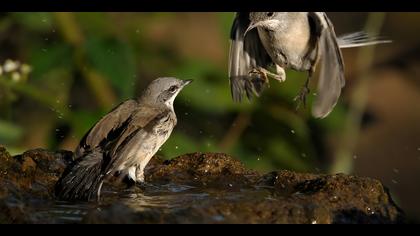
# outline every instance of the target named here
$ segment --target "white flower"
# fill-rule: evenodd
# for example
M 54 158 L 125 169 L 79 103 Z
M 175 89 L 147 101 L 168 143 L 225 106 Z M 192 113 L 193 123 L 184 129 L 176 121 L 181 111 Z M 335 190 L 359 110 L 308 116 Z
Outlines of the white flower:
M 13 72 L 11 75 L 12 79 L 14 82 L 18 82 L 21 78 L 21 74 L 17 72 Z
M 25 75 L 29 74 L 32 70 L 32 67 L 27 64 L 22 64 L 21 68 L 20 68 L 22 73 Z
M 19 67 L 19 62 L 16 62 L 12 60 L 9 59 L 5 61 L 3 68 L 6 73 L 14 71 Z

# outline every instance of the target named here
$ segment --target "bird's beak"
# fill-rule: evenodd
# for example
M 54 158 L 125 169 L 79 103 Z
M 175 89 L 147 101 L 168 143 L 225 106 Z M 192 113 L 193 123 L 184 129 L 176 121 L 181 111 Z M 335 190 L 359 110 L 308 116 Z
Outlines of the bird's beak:
M 257 23 L 252 24 L 252 22 L 250 25 L 246 30 L 243 36 L 245 37 L 248 32 L 255 28 L 259 26 L 259 24 Z
M 185 86 L 191 83 L 192 82 L 194 81 L 190 79 L 191 80 L 184 80 L 183 86 Z

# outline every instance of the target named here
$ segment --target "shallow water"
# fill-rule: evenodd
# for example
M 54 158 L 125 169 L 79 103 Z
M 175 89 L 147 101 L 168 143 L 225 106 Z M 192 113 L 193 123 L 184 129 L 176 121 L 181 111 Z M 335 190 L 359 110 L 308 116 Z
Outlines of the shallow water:
M 274 201 L 278 200 L 278 196 L 272 195 L 270 189 L 265 187 L 241 188 L 234 188 L 225 190 L 210 188 L 197 187 L 185 185 L 169 184 L 163 185 L 148 185 L 142 188 L 136 187 L 119 192 L 110 190 L 103 190 L 100 203 L 94 202 L 77 202 L 57 201 L 50 203 L 40 205 L 31 217 L 33 222 L 60 223 L 80 223 L 88 212 L 93 210 L 100 211 L 106 209 L 111 205 L 115 203 L 122 203 L 137 212 L 158 212 L 165 215 L 174 213 L 191 208 L 204 208 L 210 206 L 214 203 L 233 202 L 239 203 L 259 199 L 269 201 Z M 221 215 L 209 215 L 209 222 L 219 221 L 223 222 L 225 218 Z

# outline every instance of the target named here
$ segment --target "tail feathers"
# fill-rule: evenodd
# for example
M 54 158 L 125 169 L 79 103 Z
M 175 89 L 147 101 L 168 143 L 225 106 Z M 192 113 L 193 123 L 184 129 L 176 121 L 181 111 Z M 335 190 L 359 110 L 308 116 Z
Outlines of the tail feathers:
M 339 36 L 337 39 L 338 44 L 340 48 L 347 48 L 358 47 L 367 46 L 386 43 L 390 43 L 393 41 L 384 38 L 380 36 L 370 35 L 366 32 L 360 31 Z
M 236 76 L 234 77 L 230 77 L 231 91 L 232 97 L 235 102 L 241 102 L 244 95 L 246 95 L 249 100 L 251 100 L 253 96 L 254 95 L 258 97 L 261 95 L 262 91 L 266 88 L 267 84 L 267 82 L 263 79 L 258 77 L 244 76 Z
M 93 200 L 97 197 L 99 199 L 101 187 L 104 179 L 104 175 L 102 171 L 102 163 L 103 159 L 102 157 L 102 153 L 97 151 L 93 151 L 87 155 L 77 159 L 74 163 L 69 166 L 63 174 L 57 183 L 55 187 L 55 192 L 57 197 L 64 200 Z

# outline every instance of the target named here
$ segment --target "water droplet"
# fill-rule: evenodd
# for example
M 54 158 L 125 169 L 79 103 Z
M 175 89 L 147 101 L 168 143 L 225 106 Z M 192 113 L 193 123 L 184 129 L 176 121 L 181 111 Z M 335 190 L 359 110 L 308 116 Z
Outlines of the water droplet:
M 137 33 L 135 34 L 137 34 L 141 33 L 140 32 L 139 28 L 138 30 L 137 28 L 135 32 Z
M 59 104 L 60 102 L 59 98 L 58 100 L 57 98 L 56 103 Z
M 314 220 L 310 223 L 313 224 L 317 224 L 317 222 L 318 221 Z
M 178 149 L 178 146 L 175 146 L 175 149 Z
M 199 134 L 203 134 L 203 131 L 201 130 L 199 130 Z
M 233 187 L 233 185 L 231 184 L 229 184 L 229 187 Z
M 260 158 L 258 156 L 257 161 L 260 161 Z
M 47 49 L 45 48 L 40 49 L 44 52 L 47 52 Z
M 46 38 L 43 40 L 47 41 L 50 39 Z
M 398 184 L 398 181 L 394 179 L 391 180 L 393 184 Z
M 395 168 L 393 170 L 394 173 L 398 174 L 399 173 L 399 169 Z
M 295 130 L 292 129 L 291 132 L 293 134 L 295 134 Z
M 210 93 L 210 91 L 211 90 L 207 89 L 206 88 L 205 93 L 209 94 L 207 93 Z
M 44 18 L 43 17 L 41 21 L 44 23 L 46 23 L 48 21 Z
M 301 156 L 305 158 L 306 157 L 307 157 L 306 153 L 302 153 Z
M 417 151 L 420 151 L 420 147 L 419 148 L 418 146 Z
M 72 108 L 72 105 L 70 104 L 69 103 L 68 108 Z
M 190 114 L 187 112 L 185 112 L 185 115 L 188 116 Z
M 57 128 L 57 129 L 54 130 L 57 132 L 59 132 L 61 130 Z
M 357 160 L 356 159 L 359 157 L 357 155 L 353 155 L 353 159 Z

